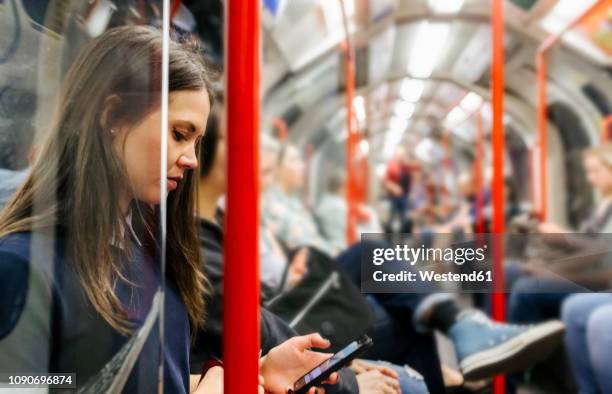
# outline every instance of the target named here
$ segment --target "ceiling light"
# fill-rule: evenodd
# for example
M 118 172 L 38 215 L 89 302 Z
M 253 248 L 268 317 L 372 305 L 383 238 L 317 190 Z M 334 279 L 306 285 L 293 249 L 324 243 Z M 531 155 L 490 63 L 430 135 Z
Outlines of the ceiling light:
M 591 7 L 597 0 L 560 0 L 552 9 L 541 21 L 541 25 L 547 32 L 555 34 L 561 32 L 570 22 L 579 15 L 581 15 Z
M 473 92 L 469 92 L 462 100 L 460 104 L 460 105 L 465 111 L 470 112 L 470 113 L 475 111 L 479 108 L 483 101 L 483 100 L 477 93 Z
M 364 139 L 365 140 L 361 140 L 359 146 L 360 146 L 360 150 L 363 155 L 368 155 L 369 151 L 369 145 L 368 141 Z
M 404 119 L 410 119 L 413 114 L 415 110 L 415 105 L 412 103 L 405 101 L 397 101 L 394 107 L 395 112 L 395 116 L 396 115 Z
M 463 7 L 464 0 L 429 0 L 428 5 L 431 11 L 437 13 L 457 13 Z
M 407 119 L 406 119 L 402 117 L 395 116 L 391 119 L 390 123 L 390 127 L 391 131 L 399 132 L 403 133 L 407 127 L 408 123 Z
M 361 96 L 357 96 L 353 98 L 353 107 L 355 111 L 355 114 L 357 118 L 360 122 L 364 121 L 366 117 L 365 106 L 364 98 Z
M 400 90 L 400 95 L 403 100 L 410 102 L 417 102 L 421 97 L 423 93 L 425 85 L 424 81 L 416 79 L 412 79 L 408 78 L 403 81 Z
M 422 22 L 409 58 L 408 72 L 413 76 L 419 78 L 429 78 L 431 75 L 445 47 L 446 41 L 450 28 L 449 23 L 439 22 L 431 23 L 427 21 Z
M 337 30 L 339 26 L 343 25 L 342 8 L 343 6 L 346 15 L 349 20 L 355 15 L 355 7 L 354 0 L 345 0 L 341 3 L 336 1 L 324 0 L 318 0 L 317 3 L 321 10 L 322 11 L 327 29 L 331 32 Z
M 455 127 L 460 124 L 467 119 L 469 115 L 459 106 L 457 106 L 450 111 L 445 120 L 444 123 L 445 126 L 450 128 Z

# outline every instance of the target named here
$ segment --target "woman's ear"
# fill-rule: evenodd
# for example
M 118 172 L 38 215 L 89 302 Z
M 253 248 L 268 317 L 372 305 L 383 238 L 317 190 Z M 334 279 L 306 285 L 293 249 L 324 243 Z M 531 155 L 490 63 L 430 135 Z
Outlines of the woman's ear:
M 103 130 L 112 134 L 114 134 L 114 130 L 113 127 L 117 120 L 114 117 L 117 108 L 121 103 L 121 99 L 116 93 L 107 97 L 104 101 L 100 117 L 100 125 Z

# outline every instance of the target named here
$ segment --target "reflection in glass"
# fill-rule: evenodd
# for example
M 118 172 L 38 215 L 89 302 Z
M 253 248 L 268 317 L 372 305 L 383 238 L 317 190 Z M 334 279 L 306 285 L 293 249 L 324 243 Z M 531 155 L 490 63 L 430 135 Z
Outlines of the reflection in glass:
M 208 70 L 197 50 L 189 43 L 170 43 L 168 140 L 167 153 L 167 196 L 161 196 L 161 108 L 162 36 L 160 26 L 161 2 L 142 2 L 140 8 L 106 2 L 15 2 L 0 3 L 2 64 L 0 94 L 0 202 L 3 208 L 0 219 L 0 385 L 5 383 L 7 374 L 75 373 L 77 392 L 116 392 L 145 393 L 158 392 L 161 360 L 164 364 L 164 392 L 189 392 L 188 359 L 190 325 L 197 328 L 203 315 L 203 283 L 193 219 L 193 171 L 197 165 L 196 152 L 210 108 Z M 159 203 L 167 198 L 168 209 L 167 274 L 169 280 L 163 297 L 159 291 L 165 281 L 160 253 Z M 172 330 L 165 330 L 165 347 L 161 347 L 159 331 L 162 318 L 172 322 Z

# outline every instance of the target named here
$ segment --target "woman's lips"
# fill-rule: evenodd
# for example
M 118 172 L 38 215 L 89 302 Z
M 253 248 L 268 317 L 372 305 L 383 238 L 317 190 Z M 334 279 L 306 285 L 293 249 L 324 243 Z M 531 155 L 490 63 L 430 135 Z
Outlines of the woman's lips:
M 171 191 L 176 189 L 178 185 L 178 184 L 177 180 L 168 178 L 167 181 L 167 187 L 168 191 Z

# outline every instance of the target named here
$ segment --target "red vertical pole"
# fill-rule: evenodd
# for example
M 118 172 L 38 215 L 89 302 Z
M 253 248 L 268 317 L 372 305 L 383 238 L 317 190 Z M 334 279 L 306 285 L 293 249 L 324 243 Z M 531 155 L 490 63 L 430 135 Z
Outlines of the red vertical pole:
M 479 109 L 476 115 L 477 115 L 476 141 L 475 148 L 474 173 L 474 177 L 476 193 L 475 212 L 475 228 L 477 233 L 481 234 L 485 232 L 484 221 L 484 186 L 483 173 L 484 141 L 483 122 L 481 110 Z
M 538 105 L 538 144 L 540 187 L 540 221 L 547 221 L 548 208 L 547 205 L 548 200 L 547 193 L 548 189 L 547 186 L 548 182 L 547 175 L 547 124 L 547 91 L 546 86 L 547 66 L 546 51 L 538 51 L 536 60 L 537 66 Z
M 445 178 L 447 175 L 451 168 L 450 149 L 450 131 L 446 130 L 443 135 L 443 141 L 442 141 L 444 153 L 444 170 Z
M 347 210 L 347 241 L 349 245 L 355 242 L 356 238 L 355 224 L 355 184 L 354 167 L 355 145 L 355 136 L 352 100 L 353 100 L 354 82 L 354 71 L 353 54 L 350 45 L 347 43 L 345 51 L 346 87 L 347 128 L 348 132 L 346 143 L 346 164 L 347 184 L 346 197 L 348 209 Z
M 343 0 L 339 0 L 346 39 L 344 43 L 346 88 L 347 130 L 348 134 L 346 142 L 346 164 L 347 186 L 346 194 L 347 208 L 347 218 L 346 237 L 349 245 L 356 241 L 356 222 L 355 218 L 356 202 L 355 167 L 354 163 L 356 144 L 358 138 L 355 123 L 355 116 L 353 106 L 354 85 L 355 85 L 354 53 L 349 39 L 350 35 L 348 27 L 348 20 L 345 11 Z
M 504 253 L 503 234 L 505 230 L 504 199 L 504 181 L 503 177 L 504 167 L 504 153 L 505 149 L 503 115 L 505 77 L 504 40 L 504 0 L 492 0 L 492 29 L 493 41 L 492 86 L 493 124 L 492 137 L 492 163 L 493 169 L 492 192 L 493 212 L 492 229 L 494 234 L 493 239 L 493 269 L 494 283 L 492 309 L 494 319 L 501 321 L 505 319 L 504 273 L 503 268 L 503 257 Z M 494 392 L 497 394 L 505 392 L 505 380 L 503 376 L 497 376 L 494 381 Z
M 226 4 L 226 56 L 227 78 L 226 82 L 227 100 L 227 133 L 228 155 L 227 177 L 228 181 L 227 200 L 227 211 L 225 227 L 224 316 L 224 391 L 228 393 L 255 393 L 258 383 L 259 325 L 259 265 L 258 261 L 259 193 L 258 165 L 260 110 L 260 3 L 256 1 L 229 0 Z
M 530 210 L 531 215 L 535 215 L 537 211 L 536 202 L 536 184 L 537 186 L 534 168 L 535 164 L 535 156 L 537 147 L 528 147 L 528 167 L 529 189 L 529 195 L 531 207 Z
M 361 160 L 361 178 L 360 182 L 361 188 L 361 192 L 359 198 L 361 203 L 366 203 L 369 197 L 368 193 L 369 189 L 369 162 L 368 157 L 366 154 Z

